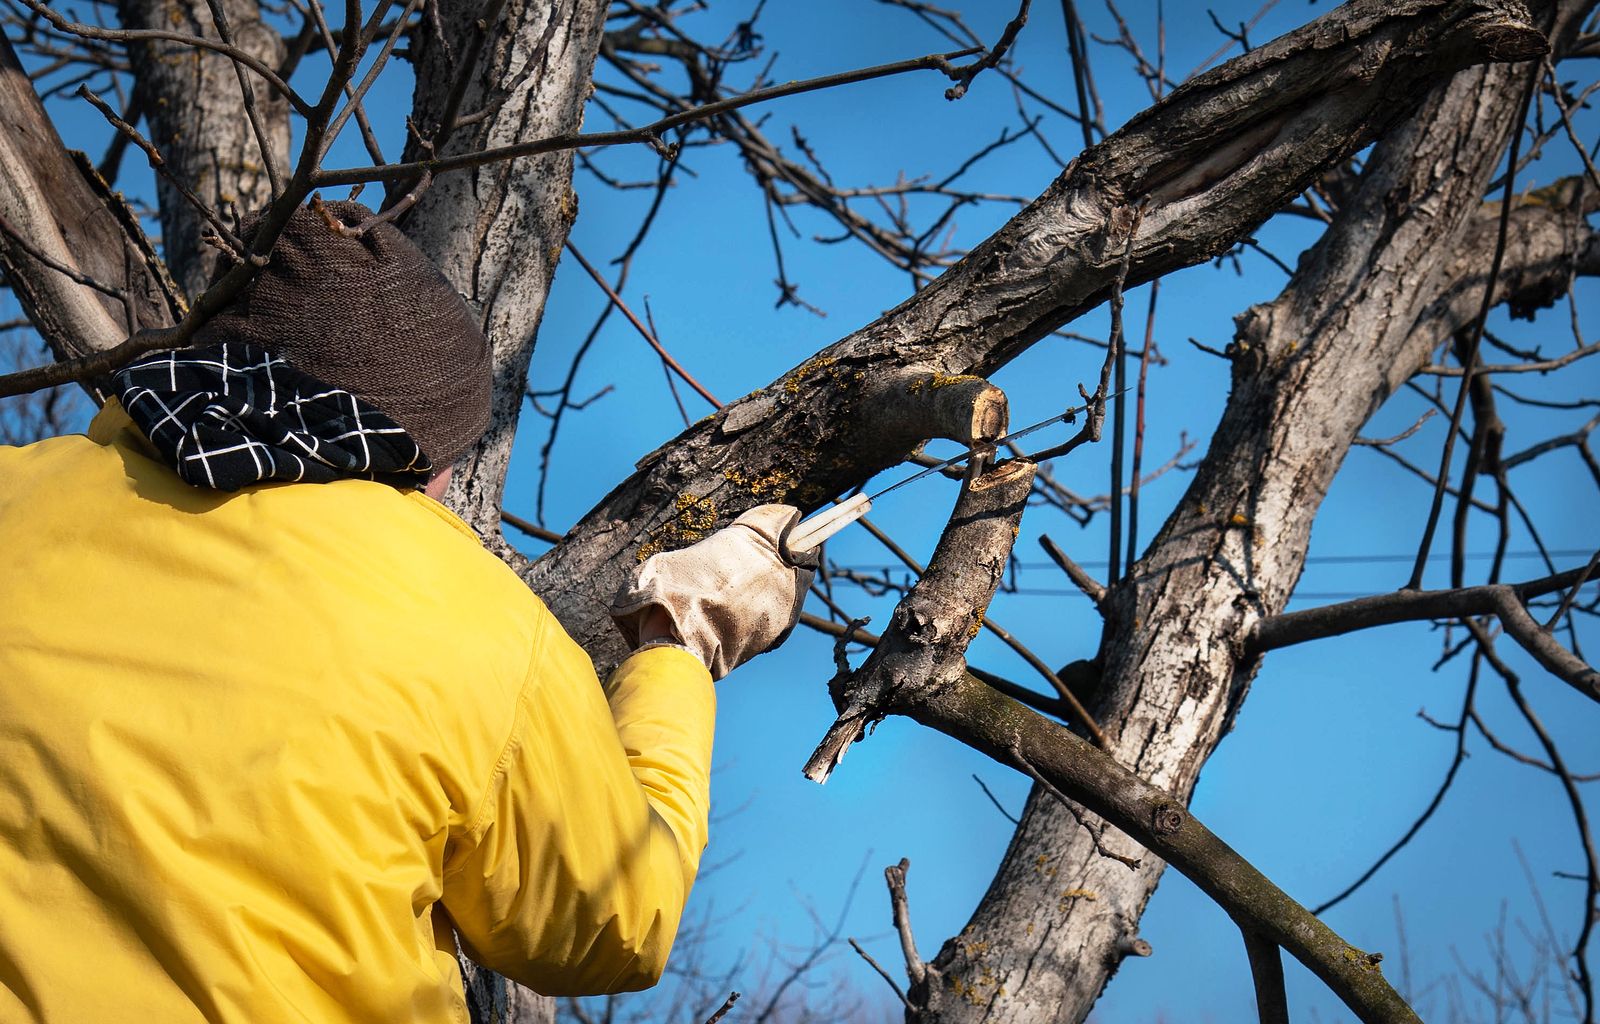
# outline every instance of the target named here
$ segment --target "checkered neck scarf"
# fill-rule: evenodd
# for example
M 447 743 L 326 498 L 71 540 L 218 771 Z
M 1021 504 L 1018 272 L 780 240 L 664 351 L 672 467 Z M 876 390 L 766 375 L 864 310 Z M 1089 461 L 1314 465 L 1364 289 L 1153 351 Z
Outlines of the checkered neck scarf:
M 186 483 L 228 492 L 263 482 L 325 482 L 345 478 L 370 479 L 400 487 L 419 487 L 427 481 L 431 465 L 409 434 L 385 414 L 353 393 L 326 384 L 252 343 L 226 342 L 203 347 L 158 353 L 138 359 L 113 375 L 115 389 L 125 410 Z

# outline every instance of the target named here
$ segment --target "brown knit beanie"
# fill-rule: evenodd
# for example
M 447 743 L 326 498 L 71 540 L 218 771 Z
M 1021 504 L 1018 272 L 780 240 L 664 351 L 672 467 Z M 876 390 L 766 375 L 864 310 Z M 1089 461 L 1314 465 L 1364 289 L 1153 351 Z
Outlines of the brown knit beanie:
M 489 421 L 491 369 L 488 343 L 462 298 L 438 270 L 392 223 L 374 224 L 358 238 L 336 233 L 319 213 L 303 206 L 293 213 L 264 268 L 242 296 L 197 332 L 197 345 L 234 340 L 254 342 L 311 375 L 371 402 L 407 430 L 438 472 L 450 466 L 481 436 Z M 323 207 L 337 222 L 354 226 L 373 216 L 370 210 L 357 202 L 326 202 Z M 252 216 L 242 225 L 247 238 L 257 218 Z

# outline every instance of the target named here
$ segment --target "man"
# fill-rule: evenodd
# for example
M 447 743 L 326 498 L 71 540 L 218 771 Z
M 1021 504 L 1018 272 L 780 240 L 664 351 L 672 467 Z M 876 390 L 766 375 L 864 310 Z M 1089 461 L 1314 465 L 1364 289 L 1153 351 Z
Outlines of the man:
M 791 626 L 808 576 L 779 552 L 796 510 L 765 506 L 688 550 L 652 557 L 618 600 L 618 624 L 638 648 L 601 687 L 589 660 L 521 581 L 439 502 L 453 462 L 485 429 L 490 383 L 487 345 L 458 295 L 397 230 L 354 204 L 328 204 L 326 216 L 300 209 L 249 294 L 209 324 L 195 349 L 148 357 L 123 370 L 88 433 L 0 451 L 0 895 L 0 1021 L 466 1021 L 455 942 L 480 963 L 546 993 L 598 993 L 646 987 L 660 976 L 705 843 L 715 676 L 778 642 Z

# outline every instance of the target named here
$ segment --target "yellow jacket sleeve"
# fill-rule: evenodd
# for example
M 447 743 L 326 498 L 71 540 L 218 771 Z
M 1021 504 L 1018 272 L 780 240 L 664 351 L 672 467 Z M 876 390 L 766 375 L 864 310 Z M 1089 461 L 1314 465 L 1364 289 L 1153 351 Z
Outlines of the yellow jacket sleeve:
M 469 955 L 480 963 L 544 994 L 594 994 L 647 988 L 661 977 L 706 840 L 715 698 L 710 674 L 693 655 L 675 648 L 648 648 L 623 661 L 602 691 L 587 656 L 550 617 L 518 701 L 512 735 L 497 765 L 493 781 L 465 835 L 452 843 L 447 855 L 443 900 Z

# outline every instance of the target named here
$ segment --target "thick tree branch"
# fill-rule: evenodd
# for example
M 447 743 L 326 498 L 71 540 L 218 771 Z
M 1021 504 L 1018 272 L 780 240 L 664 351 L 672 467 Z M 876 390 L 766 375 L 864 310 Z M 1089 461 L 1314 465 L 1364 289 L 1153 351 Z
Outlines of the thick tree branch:
M 1319 977 L 1366 1024 L 1418 1021 L 1416 1015 L 1387 983 L 1377 965 L 1377 958 L 1344 941 L 1189 814 L 1175 798 L 1138 778 L 1088 742 L 964 674 L 938 687 L 913 688 L 895 710 L 1016 768 L 1021 757 L 1056 787 L 1141 843 L 1192 880 L 1244 927 L 1251 928 L 1262 941 L 1281 946 Z

